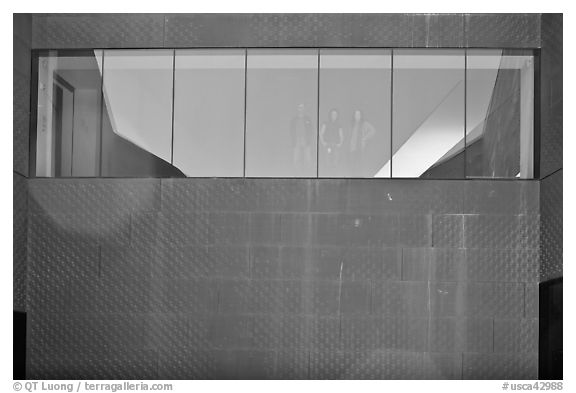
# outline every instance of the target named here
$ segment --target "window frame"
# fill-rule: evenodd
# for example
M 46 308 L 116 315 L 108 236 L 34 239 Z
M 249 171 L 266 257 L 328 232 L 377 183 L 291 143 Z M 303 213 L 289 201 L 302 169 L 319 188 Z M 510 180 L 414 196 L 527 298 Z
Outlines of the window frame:
M 464 178 L 453 178 L 431 177 L 424 178 L 388 177 L 318 177 L 318 165 L 316 169 L 316 176 L 308 177 L 262 177 L 246 176 L 246 153 L 244 145 L 244 161 L 243 176 L 233 177 L 216 177 L 220 179 L 278 179 L 357 180 L 376 181 L 399 180 L 432 181 L 436 180 L 453 181 L 469 180 L 480 181 L 536 181 L 541 179 L 540 167 L 541 157 L 540 151 L 541 141 L 541 57 L 541 48 L 483 47 L 469 47 L 465 48 L 447 47 L 389 47 L 367 46 L 317 47 L 254 47 L 250 46 L 236 47 L 211 46 L 206 47 L 163 47 L 122 48 L 114 47 L 82 48 L 44 48 L 31 50 L 30 112 L 29 119 L 29 155 L 28 159 L 29 167 L 29 178 L 46 179 L 95 179 L 99 178 L 110 179 L 131 179 L 135 178 L 166 179 L 172 177 L 154 176 L 130 177 L 107 176 L 73 177 L 36 177 L 37 128 L 38 112 L 38 76 L 39 58 L 48 56 L 71 57 L 82 55 L 93 55 L 94 51 L 131 50 L 147 50 L 160 49 L 176 51 L 189 49 L 212 50 L 234 49 L 245 51 L 245 62 L 249 50 L 267 50 L 302 49 L 315 50 L 319 58 L 321 51 L 338 50 L 389 50 L 391 54 L 391 95 L 393 96 L 394 55 L 396 50 L 412 49 L 437 50 L 462 50 L 466 60 L 468 55 L 468 50 L 493 49 L 507 51 L 523 51 L 531 53 L 534 59 L 533 138 L 533 177 L 528 179 L 514 177 L 502 178 L 467 177 L 466 170 Z M 175 176 L 171 178 L 207 179 L 211 176 Z M 247 103 L 244 102 L 245 113 L 244 128 L 246 128 L 246 113 Z M 245 78 L 245 102 L 248 82 Z M 320 78 L 320 69 L 318 65 L 317 73 Z M 102 119 L 97 127 L 102 128 Z M 317 119 L 317 134 L 319 131 L 319 124 Z M 466 162 L 466 149 L 464 149 L 464 157 Z M 466 117 L 466 98 L 464 104 Z M 316 93 L 320 100 L 320 91 Z M 174 112 L 174 103 L 172 103 L 172 112 Z M 171 131 L 173 137 L 173 127 Z

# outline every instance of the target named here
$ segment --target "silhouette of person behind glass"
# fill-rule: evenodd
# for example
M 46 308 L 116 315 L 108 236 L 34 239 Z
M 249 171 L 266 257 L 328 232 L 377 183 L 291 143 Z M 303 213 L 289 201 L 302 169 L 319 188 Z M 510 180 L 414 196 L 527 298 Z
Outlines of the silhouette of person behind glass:
M 290 133 L 293 151 L 292 158 L 294 166 L 305 168 L 310 166 L 312 159 L 312 152 L 313 136 L 312 123 L 309 117 L 305 113 L 305 108 L 304 104 L 298 104 L 297 109 L 297 114 L 292 119 L 290 123 Z
M 367 170 L 366 166 L 368 150 L 368 141 L 374 137 L 376 132 L 374 126 L 365 119 L 362 110 L 356 109 L 354 113 L 351 132 L 350 143 L 350 155 L 351 167 L 355 176 L 365 176 Z
M 340 149 L 344 140 L 344 131 L 338 118 L 339 114 L 335 108 L 329 111 L 329 120 L 322 124 L 320 131 L 320 141 L 326 153 L 326 166 L 330 169 L 335 169 L 338 164 L 340 156 Z

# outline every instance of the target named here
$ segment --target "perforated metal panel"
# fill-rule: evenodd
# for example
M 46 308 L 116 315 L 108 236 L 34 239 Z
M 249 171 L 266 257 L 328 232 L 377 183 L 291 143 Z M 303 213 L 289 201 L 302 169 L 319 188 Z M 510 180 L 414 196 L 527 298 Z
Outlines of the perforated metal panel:
M 548 177 L 541 182 L 541 254 L 540 275 L 541 281 L 546 281 L 563 276 L 563 241 L 562 243 L 563 207 L 562 193 L 563 187 L 563 170 L 560 171 Z
M 13 79 L 13 170 L 22 175 L 28 176 L 29 145 L 30 99 L 30 74 L 29 69 L 23 73 L 15 72 Z
M 515 48 L 535 48 L 540 47 L 540 14 L 467 14 L 465 23 L 466 35 L 466 47 Z
M 31 44 L 32 18 L 30 14 L 13 14 L 13 167 L 14 171 L 28 177 L 29 145 L 30 100 L 31 68 Z
M 66 14 L 54 15 L 47 14 L 34 16 L 33 21 L 32 48 L 43 48 L 53 49 L 76 48 L 123 48 L 146 47 L 162 47 L 164 34 L 164 15 L 160 14 Z
M 146 376 L 185 378 L 488 378 L 531 375 L 534 356 L 518 348 L 531 343 L 535 331 L 525 322 L 538 317 L 537 286 L 538 232 L 537 187 L 526 187 L 524 182 L 508 182 L 498 200 L 511 206 L 508 196 L 526 203 L 509 214 L 480 198 L 466 206 L 475 214 L 463 214 L 465 188 L 435 181 L 378 183 L 329 180 L 249 180 L 205 179 L 201 180 L 37 179 L 30 182 L 30 237 L 29 292 L 31 377 Z M 443 226 L 442 218 L 455 218 L 455 231 Z M 499 352 L 492 344 L 495 340 L 506 341 Z M 124 355 L 106 348 L 115 346 L 127 349 Z M 65 353 L 79 349 L 84 353 L 67 358 Z M 517 326 L 524 334 L 508 339 Z M 484 363 L 503 362 L 502 370 Z M 81 342 L 88 336 L 95 348 Z M 120 361 L 127 365 L 114 369 Z
M 463 379 L 516 379 L 520 380 L 531 379 L 536 379 L 538 370 L 538 361 L 537 354 L 485 354 L 463 353 Z
M 27 210 L 28 204 L 28 194 L 27 179 L 15 173 L 13 175 L 13 310 L 26 311 L 27 271 L 27 254 L 28 236 L 27 232 L 28 228 Z

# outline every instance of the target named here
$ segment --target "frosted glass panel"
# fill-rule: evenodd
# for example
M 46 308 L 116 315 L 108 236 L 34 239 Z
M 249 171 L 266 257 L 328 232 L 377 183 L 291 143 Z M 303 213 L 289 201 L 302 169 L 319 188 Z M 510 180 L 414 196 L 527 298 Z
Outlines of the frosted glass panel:
M 390 144 L 391 52 L 387 50 L 322 50 L 320 58 L 320 120 L 319 177 L 389 177 Z
M 111 130 L 116 136 L 140 149 L 153 155 L 169 163 L 171 159 L 172 139 L 173 50 L 110 50 L 104 52 L 103 91 L 107 115 Z M 113 163 L 104 161 L 103 166 L 110 176 L 115 174 Z M 117 152 L 107 157 L 111 161 L 116 159 Z M 109 146 L 102 146 L 105 151 Z
M 314 50 L 249 50 L 247 60 L 247 79 L 246 176 L 263 177 L 317 177 L 317 114 L 318 72 L 318 52 Z
M 245 50 L 177 50 L 176 54 L 175 67 L 174 150 L 173 164 L 188 176 L 195 177 L 243 177 L 244 152 L 245 54 Z
M 464 177 L 464 90 L 464 77 L 465 59 L 463 50 L 395 50 L 393 62 L 394 71 L 393 78 L 392 177 L 403 177 L 460 178 Z

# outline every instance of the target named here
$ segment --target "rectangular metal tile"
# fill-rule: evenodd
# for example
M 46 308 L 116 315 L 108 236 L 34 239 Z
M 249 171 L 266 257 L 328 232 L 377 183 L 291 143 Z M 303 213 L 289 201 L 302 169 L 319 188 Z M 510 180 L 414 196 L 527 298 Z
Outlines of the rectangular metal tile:
M 529 380 L 537 379 L 538 367 L 538 358 L 537 354 L 485 354 L 463 353 L 463 379 L 484 379 Z
M 302 281 L 302 295 L 303 299 L 304 313 L 319 316 L 334 316 L 338 315 L 340 302 L 341 290 L 341 283 L 337 282 L 319 281 Z
M 276 357 L 274 351 L 237 350 L 222 350 L 220 351 L 212 351 L 211 355 L 214 366 L 213 374 L 211 375 L 211 379 L 246 379 L 250 380 L 257 379 L 272 379 L 274 375 Z
M 397 239 L 397 246 L 408 247 L 428 247 L 432 245 L 432 234 L 431 215 L 403 215 L 398 216 Z
M 477 181 L 472 180 L 465 183 L 465 201 L 464 212 L 467 214 L 537 214 L 539 206 L 539 186 L 538 182 L 532 181 Z
M 430 303 L 432 316 L 466 316 L 479 318 L 484 317 L 521 317 L 524 312 L 524 284 L 520 283 L 440 283 L 430 283 Z
M 462 379 L 462 355 L 459 353 L 423 353 L 423 379 L 438 380 L 455 380 Z
M 563 222 L 563 172 L 562 170 L 541 181 L 541 217 L 540 215 L 541 247 L 540 276 L 541 281 L 546 281 L 562 276 L 563 272 L 563 242 L 562 238 Z
M 231 349 L 250 348 L 254 347 L 257 339 L 254 335 L 252 317 L 244 315 L 237 315 L 215 314 L 209 317 L 207 327 L 207 340 L 212 348 L 223 349 Z
M 428 318 L 408 318 L 403 316 L 401 317 L 395 317 L 383 318 L 377 321 L 379 334 L 379 348 L 387 350 L 396 350 L 414 352 L 422 352 L 426 351 L 428 338 Z
M 25 73 L 14 73 L 13 78 L 13 170 L 24 176 L 28 176 L 29 156 L 29 138 L 30 116 L 30 72 Z
M 249 274 L 248 248 L 241 246 L 166 246 L 157 251 L 157 260 L 153 272 L 156 277 L 173 279 L 184 278 L 248 278 Z
M 374 283 L 373 288 L 373 312 L 378 315 L 418 316 L 423 316 L 428 314 L 428 283 L 424 282 L 385 282 L 383 283 Z
M 464 235 L 464 215 L 434 215 L 432 218 L 432 247 L 445 247 L 458 248 L 463 247 Z
M 407 14 L 354 14 L 351 19 L 352 27 L 352 31 L 351 42 L 352 46 L 371 47 L 369 46 L 386 47 L 413 47 L 413 41 L 412 31 L 413 27 L 413 15 Z
M 26 42 L 31 42 L 32 26 L 32 14 L 28 13 L 13 13 L 13 36 L 17 38 Z
M 463 286 L 455 282 L 431 282 L 429 286 L 430 308 L 430 315 L 440 317 L 449 316 L 454 316 L 458 315 L 459 311 L 462 307 L 461 303 L 463 302 Z
M 101 215 L 111 212 L 148 212 L 160 210 L 160 179 L 93 179 L 34 179 L 30 181 L 30 210 L 36 212 L 41 212 L 77 214 L 84 213 L 92 220 Z
M 115 357 L 127 352 L 137 350 L 154 349 L 154 342 L 150 319 L 147 314 L 99 314 L 77 313 L 32 313 L 30 317 L 30 340 L 29 345 L 35 354 L 41 352 L 63 358 L 74 358 L 80 356 L 91 358 Z
M 398 217 L 394 216 L 378 216 L 343 214 L 318 214 L 315 217 L 317 223 L 315 241 L 320 245 L 358 245 L 362 246 L 379 245 L 391 245 L 395 246 L 400 232 L 402 235 L 403 243 L 408 244 L 421 242 L 422 232 L 418 226 L 422 222 L 417 218 L 414 219 L 406 218 L 398 225 Z
M 32 66 L 30 41 L 14 36 L 13 39 L 13 69 L 14 75 L 19 74 L 26 78 L 26 80 L 30 81 L 31 70 Z M 30 91 L 27 89 L 27 93 Z
M 465 23 L 466 45 L 468 47 L 516 48 L 536 48 L 540 47 L 540 14 L 467 14 Z
M 461 313 L 465 315 L 477 317 L 489 316 L 504 317 L 522 317 L 524 308 L 524 285 L 519 283 L 470 283 L 465 285 L 464 292 L 464 302 Z
M 309 350 L 288 350 L 276 351 L 276 367 L 274 375 L 275 379 L 290 380 L 295 379 L 293 380 L 307 379 L 309 370 Z
M 310 335 L 309 344 L 311 350 L 322 351 L 331 351 L 340 349 L 341 346 L 340 341 L 340 318 L 331 316 L 319 316 L 310 318 Z
M 200 279 L 190 280 L 183 279 L 173 280 L 166 280 L 154 279 L 153 284 L 151 297 L 152 302 L 151 306 L 154 311 L 164 313 L 170 312 L 205 313 L 212 312 L 216 310 L 218 298 L 217 288 L 215 283 L 205 280 Z M 148 288 L 146 293 L 150 292 L 150 288 Z
M 282 277 L 280 266 L 280 252 L 281 248 L 277 246 L 265 246 L 250 246 L 248 250 L 249 256 L 250 271 L 251 277 L 258 279 L 269 278 L 278 278 Z
M 317 259 L 318 251 L 317 249 L 310 247 L 287 246 L 285 247 L 281 247 L 280 252 L 280 273 L 282 277 L 287 279 L 309 277 L 310 273 L 310 268 Z
M 524 315 L 525 318 L 535 318 L 539 317 L 539 285 L 535 283 L 525 283 L 524 286 L 525 306 Z
M 375 350 L 380 348 L 380 326 L 379 320 L 373 317 L 342 317 L 340 324 L 340 334 L 341 348 L 347 350 Z
M 339 302 L 340 304 L 340 315 L 365 315 L 369 314 L 371 306 L 371 294 L 369 282 L 345 282 L 341 284 L 340 298 Z
M 538 350 L 538 331 L 539 321 L 536 317 L 531 319 L 495 319 L 494 324 L 494 344 L 495 352 L 506 352 L 521 353 L 528 352 L 536 353 Z
M 203 350 L 181 347 L 176 350 L 172 349 L 168 351 L 162 350 L 159 351 L 158 367 L 158 374 L 160 379 L 188 380 L 207 379 L 214 375 L 214 365 L 210 350 Z
M 34 15 L 33 20 L 32 44 L 34 49 L 44 48 L 48 49 L 57 48 L 109 48 L 162 47 L 164 31 L 164 16 L 160 14 L 62 14 L 58 15 Z
M 401 272 L 401 254 L 402 252 L 400 248 L 362 247 L 348 247 L 338 254 L 342 262 L 342 279 L 347 280 L 372 280 L 377 281 L 400 280 Z
M 278 332 L 277 343 L 279 349 L 286 350 L 290 350 L 294 349 L 303 350 L 309 350 L 314 338 L 312 334 L 313 321 L 313 317 L 298 315 L 290 315 L 289 313 L 279 316 L 280 322 L 280 331 Z
M 472 352 L 489 353 L 493 352 L 494 336 L 493 320 L 489 318 L 480 319 L 476 318 L 451 318 L 430 318 L 429 345 L 430 352 Z
M 255 207 L 258 211 L 277 212 L 305 212 L 309 211 L 313 193 L 312 186 L 312 180 L 302 179 L 282 179 L 276 180 L 272 179 L 268 179 L 264 181 L 253 180 L 253 186 L 257 201 Z
M 150 280 L 153 275 L 153 270 L 156 264 L 156 250 L 152 247 L 124 247 L 105 246 L 100 248 L 100 259 L 98 269 L 98 277 L 129 281 L 138 280 Z
M 409 281 L 428 281 L 430 276 L 431 258 L 433 249 L 427 248 L 404 248 L 402 251 L 402 280 Z
M 464 215 L 464 243 L 466 248 L 514 249 L 533 248 L 539 248 L 539 215 Z
M 150 350 L 119 351 L 109 355 L 104 355 L 100 353 L 85 352 L 79 351 L 73 356 L 68 357 L 54 356 L 48 353 L 44 353 L 32 356 L 27 372 L 30 378 L 39 379 L 79 379 L 98 380 L 102 379 L 113 380 L 125 378 L 139 380 L 158 379 L 158 355 L 156 351 Z
M 219 46 L 228 47 L 239 47 L 246 40 L 247 28 L 249 15 L 245 14 L 171 14 L 165 16 L 165 47 L 215 47 Z
M 184 179 L 162 179 L 162 212 L 178 214 L 185 212 L 233 211 L 252 211 L 257 210 L 257 199 L 259 190 L 255 187 L 258 183 L 248 179 L 209 179 L 188 178 Z
M 412 16 L 413 18 L 413 47 L 433 48 L 436 47 L 464 47 L 464 16 L 461 14 L 416 14 Z
M 538 249 L 521 249 L 507 250 L 485 249 L 465 249 L 466 261 L 466 280 L 471 281 L 517 282 L 537 282 L 539 277 L 538 271 L 540 262 L 540 253 Z
M 27 179 L 15 173 L 13 175 L 13 239 L 13 310 L 26 311 L 27 265 L 28 235 L 28 186 Z
M 430 281 L 461 281 L 465 280 L 465 250 L 461 249 L 453 249 L 433 248 L 431 254 Z
M 255 338 L 254 343 L 254 348 L 272 350 L 281 348 L 282 333 L 284 332 L 284 328 L 282 324 L 283 319 L 281 315 L 271 313 L 259 314 L 252 316 L 251 323 L 252 334 Z
M 192 313 L 157 313 L 153 314 L 147 314 L 149 321 L 148 336 L 151 336 L 154 346 L 162 354 L 166 356 L 170 353 L 173 353 L 175 358 L 190 355 L 188 349 L 193 348 L 199 351 L 210 348 L 209 332 L 213 322 L 208 314 Z
M 280 215 L 281 225 L 281 241 L 283 245 L 307 245 L 313 243 L 314 227 L 315 221 L 311 215 L 298 213 L 290 214 L 285 214 Z

